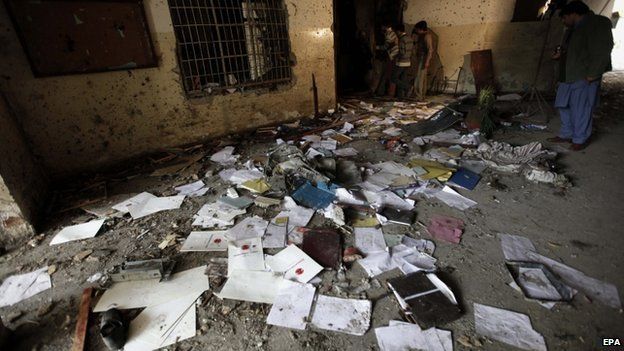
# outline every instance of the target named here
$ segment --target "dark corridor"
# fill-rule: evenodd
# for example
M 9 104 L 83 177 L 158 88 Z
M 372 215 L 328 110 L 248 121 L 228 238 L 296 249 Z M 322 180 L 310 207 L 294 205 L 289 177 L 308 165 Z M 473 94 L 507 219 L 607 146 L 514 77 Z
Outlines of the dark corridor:
M 402 23 L 402 0 L 335 0 L 334 5 L 334 20 L 336 59 L 336 87 L 338 97 L 357 94 L 364 94 L 375 89 L 378 80 L 376 67 L 382 64 L 385 59 L 382 51 L 375 50 L 376 46 L 383 44 L 383 36 L 381 32 L 381 26 L 385 23 L 393 24 Z

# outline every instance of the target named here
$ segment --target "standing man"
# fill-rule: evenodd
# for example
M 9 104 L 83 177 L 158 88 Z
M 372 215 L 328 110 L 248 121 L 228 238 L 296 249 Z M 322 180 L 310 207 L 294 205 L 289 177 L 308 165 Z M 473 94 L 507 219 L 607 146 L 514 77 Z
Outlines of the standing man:
M 411 87 L 410 80 L 410 69 L 414 44 L 413 40 L 405 31 L 405 26 L 402 24 L 396 26 L 396 31 L 399 41 L 399 48 L 396 63 L 396 67 L 394 67 L 391 81 L 396 87 L 396 95 L 398 98 L 402 98 L 406 97 Z
M 435 51 L 433 35 L 426 21 L 419 21 L 414 27 L 412 31 L 416 47 L 416 59 L 417 63 L 416 72 L 416 76 L 414 84 L 414 92 L 416 97 L 421 100 L 425 98 L 428 88 L 427 77 L 429 68 L 431 64 Z
M 547 140 L 553 142 L 571 142 L 571 150 L 578 151 L 587 147 L 592 130 L 592 114 L 598 100 L 600 85 L 603 73 L 611 70 L 611 52 L 614 45 L 612 33 L 612 23 L 608 18 L 594 14 L 583 1 L 572 1 L 561 10 L 560 15 L 569 32 L 564 39 L 564 52 L 559 59 L 565 61 L 561 63 L 560 81 L 554 106 L 559 109 L 561 120 L 561 128 L 558 136 Z
M 383 66 L 379 83 L 376 91 L 377 95 L 383 96 L 387 94 L 394 95 L 394 87 L 389 87 L 389 85 L 394 67 L 396 58 L 399 52 L 398 42 L 398 38 L 391 25 L 387 24 L 382 25 L 382 29 L 384 36 L 384 45 L 378 46 L 376 49 L 385 50 L 387 56 L 387 60 Z

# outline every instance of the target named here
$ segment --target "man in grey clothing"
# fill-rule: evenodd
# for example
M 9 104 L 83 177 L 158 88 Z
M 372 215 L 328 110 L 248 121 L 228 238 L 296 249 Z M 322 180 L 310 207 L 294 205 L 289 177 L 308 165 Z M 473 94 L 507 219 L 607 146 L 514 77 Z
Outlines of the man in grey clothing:
M 405 27 L 403 24 L 397 25 L 396 30 L 399 41 L 399 50 L 396 62 L 396 66 L 394 68 L 391 80 L 397 86 L 396 97 L 403 98 L 407 96 L 411 87 L 410 78 L 410 72 L 414 43 L 412 37 L 405 32 Z

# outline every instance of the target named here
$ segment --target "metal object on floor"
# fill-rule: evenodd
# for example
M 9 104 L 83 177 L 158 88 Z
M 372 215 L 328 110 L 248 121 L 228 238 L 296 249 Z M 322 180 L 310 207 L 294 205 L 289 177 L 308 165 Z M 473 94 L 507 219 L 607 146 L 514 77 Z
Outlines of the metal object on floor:
M 129 261 L 116 268 L 116 272 L 110 275 L 113 282 L 119 282 L 137 280 L 159 279 L 162 281 L 167 280 L 170 276 L 175 265 L 175 261 L 168 259 L 154 259 L 152 260 Z

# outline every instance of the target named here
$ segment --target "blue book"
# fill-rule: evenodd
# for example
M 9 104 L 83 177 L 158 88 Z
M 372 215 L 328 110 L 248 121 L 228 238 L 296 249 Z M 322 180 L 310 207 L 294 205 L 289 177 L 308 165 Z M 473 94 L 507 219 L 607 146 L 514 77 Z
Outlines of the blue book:
M 455 172 L 448 182 L 452 184 L 469 190 L 473 190 L 481 179 L 480 175 L 464 168 L 460 168 L 459 170 Z

